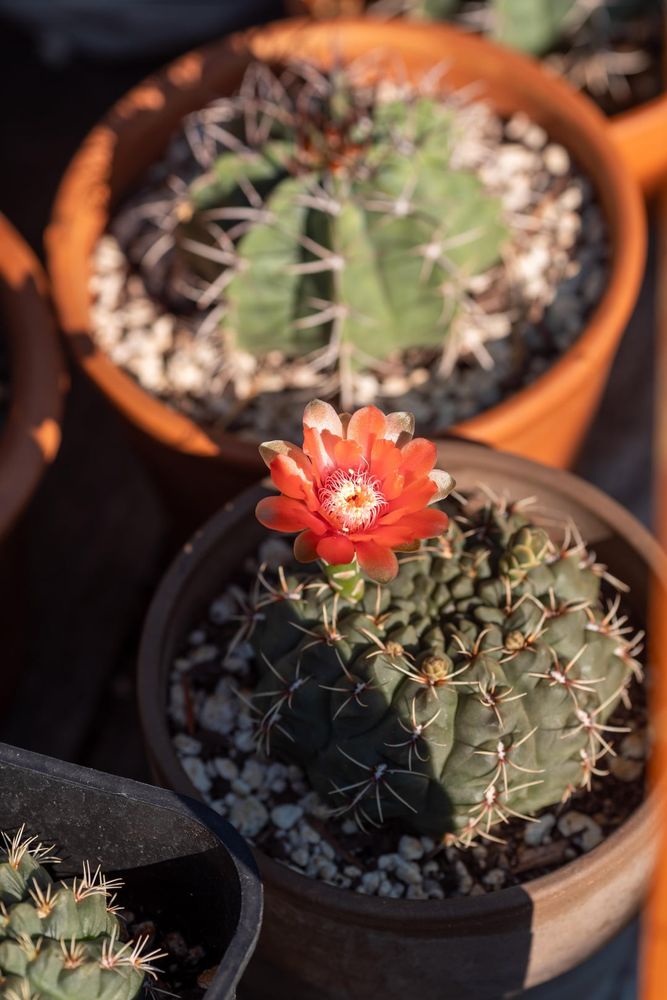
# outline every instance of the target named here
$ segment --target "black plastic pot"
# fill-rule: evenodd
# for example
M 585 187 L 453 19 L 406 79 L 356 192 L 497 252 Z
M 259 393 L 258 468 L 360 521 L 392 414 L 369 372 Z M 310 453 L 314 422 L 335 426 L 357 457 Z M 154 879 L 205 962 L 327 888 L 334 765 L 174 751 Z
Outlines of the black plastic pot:
M 164 925 L 182 928 L 190 941 L 203 944 L 219 967 L 206 993 L 206 1000 L 233 1000 L 238 982 L 256 945 L 262 918 L 262 887 L 252 855 L 245 841 L 228 823 L 203 804 L 177 794 L 0 744 L 0 829 L 12 829 L 24 822 L 45 841 L 54 841 L 63 860 L 59 875 L 79 874 L 83 860 L 101 864 L 106 873 L 121 876 L 125 883 L 121 903 L 135 912 L 150 914 Z

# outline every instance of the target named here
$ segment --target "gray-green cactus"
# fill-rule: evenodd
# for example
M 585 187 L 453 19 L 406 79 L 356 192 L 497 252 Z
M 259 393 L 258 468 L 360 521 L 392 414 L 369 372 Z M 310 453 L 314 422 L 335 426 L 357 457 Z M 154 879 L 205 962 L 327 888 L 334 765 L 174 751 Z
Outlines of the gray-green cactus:
M 83 876 L 68 883 L 54 881 L 45 865 L 59 861 L 35 838 L 25 837 L 23 827 L 13 839 L 3 834 L 4 846 L 0 846 L 0 999 L 5 1000 L 132 1000 L 139 995 L 147 974 L 155 972 L 152 963 L 160 954 L 146 952 L 143 941 L 121 942 L 121 927 L 114 905 L 112 893 L 123 884 L 119 880 L 107 880 L 100 871 L 84 865 Z
M 240 348 L 258 355 L 276 348 L 293 357 L 330 345 L 341 365 L 363 367 L 365 357 L 379 359 L 406 348 L 441 346 L 461 300 L 466 280 L 497 262 L 506 233 L 498 200 L 490 196 L 473 173 L 449 165 L 456 132 L 451 107 L 427 95 L 380 100 L 370 87 L 355 87 L 341 70 L 326 77 L 309 69 L 306 80 L 287 85 L 255 66 L 239 95 L 191 117 L 186 130 L 200 149 L 218 148 L 210 169 L 193 181 L 180 207 L 176 241 L 181 260 L 203 283 L 202 298 L 208 303 L 218 298 L 224 307 L 222 329 Z
M 493 0 L 493 21 L 492 34 L 499 41 L 515 49 L 539 56 L 551 51 L 562 36 L 567 25 L 568 16 L 575 4 L 575 0 Z
M 515 49 L 537 56 L 541 56 L 552 50 L 562 37 L 567 28 L 569 17 L 577 0 L 488 0 L 487 10 L 482 12 L 482 23 L 491 37 Z M 455 20 L 462 15 L 460 0 L 408 0 L 408 11 L 414 18 L 433 20 Z
M 639 671 L 639 636 L 631 636 L 625 619 L 618 617 L 618 597 L 606 608 L 600 592 L 606 574 L 571 527 L 560 546 L 527 517 L 521 505 L 492 501 L 451 520 L 447 534 L 404 556 L 397 579 L 385 586 L 368 586 L 362 603 L 350 606 L 319 577 L 289 578 L 266 590 L 253 639 L 260 679 L 252 702 L 258 717 L 258 736 L 267 750 L 302 765 L 314 787 L 332 808 L 373 826 L 396 817 L 421 832 L 469 843 L 475 836 L 494 837 L 493 826 L 514 816 L 532 816 L 605 771 L 598 765 L 617 729 L 607 721 Z

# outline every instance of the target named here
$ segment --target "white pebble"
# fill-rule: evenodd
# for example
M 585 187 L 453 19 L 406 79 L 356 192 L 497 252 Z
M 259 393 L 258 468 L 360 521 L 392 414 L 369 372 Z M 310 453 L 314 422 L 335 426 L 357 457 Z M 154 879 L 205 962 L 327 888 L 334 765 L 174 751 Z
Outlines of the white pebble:
M 566 149 L 559 144 L 551 143 L 545 147 L 543 154 L 544 163 L 548 171 L 554 176 L 564 176 L 570 168 L 570 158 Z
M 238 767 L 233 761 L 228 758 L 215 758 L 214 763 L 217 772 L 219 776 L 228 781 L 231 782 L 238 777 Z
M 398 855 L 391 853 L 393 854 L 386 854 L 379 856 L 377 861 L 378 867 L 381 871 L 394 871 L 396 867 L 397 863 L 400 859 Z
M 203 704 L 199 718 L 200 723 L 203 728 L 226 735 L 231 733 L 234 729 L 237 718 L 238 706 L 231 701 L 228 691 L 219 691 L 207 697 Z
M 598 845 L 603 839 L 603 833 L 598 823 L 589 816 L 571 809 L 558 820 L 558 830 L 565 837 L 574 839 L 584 851 L 589 851 Z
M 550 835 L 556 823 L 555 817 L 551 814 L 547 813 L 536 820 L 535 822 L 527 824 L 524 833 L 524 840 L 527 845 L 532 846 L 537 846 L 545 842 Z
M 623 738 L 620 745 L 620 751 L 623 757 L 633 760 L 644 760 L 646 753 L 646 743 L 642 734 L 638 733 L 630 733 Z
M 468 870 L 462 860 L 458 859 L 455 862 L 454 867 L 457 875 L 459 891 L 465 895 L 469 894 L 473 886 L 474 881 Z
M 174 736 L 173 740 L 173 744 L 179 754 L 184 756 L 188 755 L 192 755 L 200 753 L 202 746 L 201 742 L 183 731 Z
M 289 830 L 303 817 L 303 811 L 300 806 L 288 803 L 275 806 L 271 812 L 271 819 L 274 825 L 283 830 Z
M 267 809 L 257 798 L 250 796 L 235 800 L 230 812 L 230 822 L 238 829 L 241 834 L 251 838 L 257 835 L 267 823 L 269 816 Z
M 196 788 L 200 791 L 205 794 L 210 790 L 212 783 L 205 764 L 199 757 L 193 756 L 187 756 L 181 759 L 181 765 Z
M 262 786 L 265 778 L 265 767 L 258 761 L 252 758 L 247 760 L 243 767 L 241 774 L 241 778 L 251 789 L 256 790 Z
M 492 868 L 482 878 L 482 880 L 486 886 L 494 890 L 496 890 L 503 887 L 506 881 L 506 873 L 500 868 Z
M 632 759 L 620 756 L 622 757 L 611 757 L 608 764 L 609 770 L 612 775 L 619 780 L 627 783 L 631 783 L 639 779 L 643 770 L 643 765 L 642 761 Z
M 303 868 L 307 866 L 310 859 L 310 854 L 306 846 L 300 846 L 293 851 L 290 856 L 292 861 L 297 865 Z
M 400 838 L 398 851 L 402 858 L 409 861 L 417 860 L 423 857 L 424 849 L 422 842 L 418 838 L 406 835 Z
M 367 872 L 362 876 L 360 886 L 357 891 L 362 890 L 368 894 L 374 894 L 377 892 L 383 877 L 383 873 L 378 870 L 374 870 Z
M 321 835 L 306 822 L 305 822 L 300 825 L 300 833 L 304 842 L 310 844 L 319 844 L 321 840 Z
M 414 862 L 406 861 L 401 858 L 399 858 L 395 871 L 396 877 L 401 881 L 407 884 L 414 885 L 420 885 L 423 879 L 419 865 Z
M 237 749 L 243 753 L 250 753 L 254 749 L 255 743 L 253 731 L 249 729 L 249 730 L 235 732 L 234 743 Z

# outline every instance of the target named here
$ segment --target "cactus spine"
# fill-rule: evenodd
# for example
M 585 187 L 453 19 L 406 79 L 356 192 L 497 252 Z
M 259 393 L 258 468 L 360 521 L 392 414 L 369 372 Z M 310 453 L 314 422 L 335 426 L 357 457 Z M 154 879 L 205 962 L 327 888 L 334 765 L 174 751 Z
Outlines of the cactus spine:
M 122 885 L 122 881 L 106 879 L 99 869 L 93 871 L 85 864 L 82 876 L 68 884 L 54 881 L 45 865 L 59 862 L 49 848 L 26 836 L 22 827 L 13 839 L 3 833 L 4 847 L 0 846 L 0 997 L 4 1000 L 132 1000 L 139 995 L 147 974 L 154 975 L 153 961 L 161 956 L 158 952 L 146 953 L 144 941 L 122 943 L 120 922 L 113 903 L 113 892 Z
M 452 518 L 446 535 L 403 557 L 398 577 L 388 585 L 368 585 L 362 603 L 350 604 L 318 577 L 285 579 L 285 587 L 267 590 L 253 639 L 260 677 L 253 701 L 258 720 L 258 738 L 269 751 L 301 765 L 315 788 L 336 813 L 354 815 L 363 826 L 399 819 L 420 832 L 468 845 L 477 836 L 494 839 L 496 826 L 515 816 L 529 818 L 604 773 L 599 764 L 618 729 L 608 720 L 639 670 L 640 636 L 630 636 L 625 618 L 618 616 L 619 596 L 605 606 L 601 591 L 602 580 L 611 580 L 571 526 L 559 546 L 527 516 L 524 506 L 495 499 Z

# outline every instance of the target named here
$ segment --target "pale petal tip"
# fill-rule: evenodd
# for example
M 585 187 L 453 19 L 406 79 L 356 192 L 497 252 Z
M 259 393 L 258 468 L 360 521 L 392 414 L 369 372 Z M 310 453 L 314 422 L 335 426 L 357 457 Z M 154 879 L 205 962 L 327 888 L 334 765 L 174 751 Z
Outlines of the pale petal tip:
M 386 438 L 395 442 L 399 448 L 409 442 L 414 435 L 415 429 L 415 418 L 412 413 L 405 411 L 396 411 L 387 415 L 386 419 L 387 425 L 387 429 L 385 435 Z
M 288 442 L 281 440 L 276 440 L 272 441 L 264 442 L 259 445 L 259 452 L 262 459 L 269 468 L 276 456 L 282 454 L 288 454 L 292 445 Z
M 454 479 L 448 472 L 438 469 L 434 469 L 429 475 L 429 479 L 436 485 L 436 491 L 428 503 L 432 504 L 438 502 L 446 498 L 454 489 L 456 484 Z
M 305 408 L 303 418 L 303 425 L 321 431 L 328 430 L 338 436 L 342 436 L 343 430 L 340 417 L 333 406 L 325 401 L 319 399 L 315 399 L 308 403 Z

